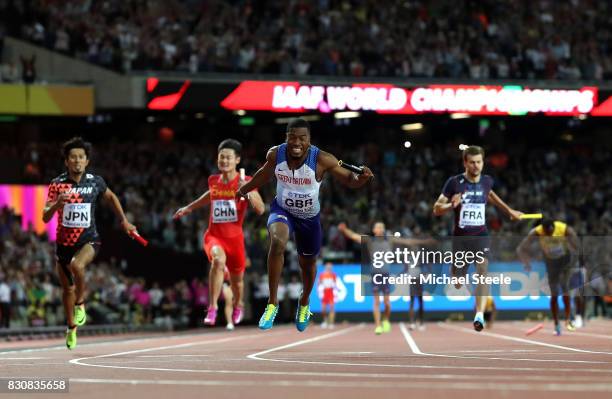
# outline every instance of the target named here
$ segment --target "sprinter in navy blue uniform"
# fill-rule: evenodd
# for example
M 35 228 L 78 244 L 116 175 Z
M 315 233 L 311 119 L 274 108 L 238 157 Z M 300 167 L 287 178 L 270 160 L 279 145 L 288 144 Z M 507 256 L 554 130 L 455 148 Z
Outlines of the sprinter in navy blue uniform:
M 480 252 L 482 261 L 474 264 L 479 275 L 486 275 L 488 266 L 488 256 L 490 249 L 490 238 L 486 223 L 486 205 L 489 201 L 505 213 L 513 220 L 519 220 L 523 213 L 511 208 L 493 192 L 494 181 L 490 176 L 481 174 L 484 164 L 484 149 L 478 146 L 470 146 L 463 151 L 464 173 L 450 178 L 446 181 L 441 194 L 434 205 L 433 212 L 435 216 L 444 215 L 452 209 L 454 213 L 453 253 L 469 251 L 475 253 Z M 476 314 L 474 320 L 474 327 L 476 331 L 481 331 L 484 327 L 484 319 L 483 315 L 488 295 L 488 286 L 481 284 L 476 287 Z M 470 265 L 458 267 L 454 264 L 452 268 L 453 276 L 465 276 Z
M 109 188 L 102 177 L 86 172 L 92 145 L 78 136 L 64 143 L 63 150 L 64 163 L 68 171 L 53 179 L 49 187 L 48 196 L 43 213 L 43 219 L 46 224 L 57 212 L 58 218 L 56 252 L 57 268 L 63 292 L 62 298 L 68 326 L 66 333 L 66 344 L 68 349 L 73 349 L 77 343 L 76 329 L 86 323 L 85 301 L 85 268 L 95 257 L 100 247 L 100 241 L 95 222 L 95 212 L 98 201 L 103 200 L 111 207 L 121 222 L 122 229 L 128 234 L 136 229 L 127 219 L 118 198 Z

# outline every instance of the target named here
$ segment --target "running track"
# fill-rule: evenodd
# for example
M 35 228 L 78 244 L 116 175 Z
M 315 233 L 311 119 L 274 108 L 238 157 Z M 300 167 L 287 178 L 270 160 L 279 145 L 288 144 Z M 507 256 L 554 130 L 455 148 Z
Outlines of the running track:
M 535 323 L 517 322 L 496 323 L 493 330 L 476 334 L 468 323 L 428 323 L 426 331 L 409 331 L 403 323 L 394 323 L 392 333 L 374 336 L 372 324 L 355 324 L 339 325 L 333 331 L 312 326 L 304 333 L 298 333 L 293 326 L 278 326 L 266 333 L 248 326 L 229 333 L 219 328 L 182 334 L 97 337 L 82 337 L 76 350 L 67 351 L 61 340 L 35 341 L 0 344 L 0 377 L 70 377 L 70 398 L 236 398 L 305 398 L 326 397 L 341 398 L 372 397 L 385 399 L 415 397 L 442 398 L 575 398 L 579 395 L 590 398 L 612 398 L 612 320 L 590 322 L 586 328 L 558 337 L 553 336 L 550 326 L 527 338 L 523 333 Z M 36 399 L 48 396 L 37 394 Z

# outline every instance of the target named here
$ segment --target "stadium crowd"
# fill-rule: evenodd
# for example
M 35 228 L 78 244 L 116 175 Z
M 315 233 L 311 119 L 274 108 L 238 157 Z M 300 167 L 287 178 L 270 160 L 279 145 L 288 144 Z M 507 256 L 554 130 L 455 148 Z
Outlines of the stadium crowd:
M 612 10 L 609 2 L 578 0 L 559 2 L 548 0 L 484 0 L 438 1 L 407 0 L 386 2 L 384 8 L 375 0 L 262 1 L 178 0 L 72 0 L 58 1 L 36 0 L 12 1 L 0 1 L 0 32 L 19 37 L 68 55 L 119 71 L 150 70 L 180 71 L 194 73 L 207 72 L 368 77 L 402 77 L 556 79 L 578 79 L 599 80 L 612 78 L 612 26 L 608 17 Z

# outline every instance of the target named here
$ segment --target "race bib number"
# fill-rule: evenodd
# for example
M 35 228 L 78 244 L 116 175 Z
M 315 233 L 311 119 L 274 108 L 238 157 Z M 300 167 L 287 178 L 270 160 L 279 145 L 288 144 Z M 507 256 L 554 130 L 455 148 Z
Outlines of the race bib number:
M 70 204 L 65 204 L 63 209 L 62 216 L 62 226 L 69 228 L 89 228 L 91 225 L 91 203 L 72 203 Z
M 231 199 L 232 200 L 212 200 L 213 223 L 230 223 L 238 221 L 238 212 L 235 200 Z
M 459 227 L 472 226 L 481 226 L 485 225 L 485 204 L 474 204 L 469 203 L 465 204 L 462 204 L 460 212 L 459 223 Z
M 282 193 L 282 198 L 283 207 L 297 214 L 310 214 L 315 206 L 314 199 L 310 193 L 299 193 L 286 190 Z
M 566 254 L 566 249 L 564 244 L 558 240 L 554 238 L 550 238 L 543 244 L 546 248 L 546 253 L 548 257 L 554 259 L 562 257 Z

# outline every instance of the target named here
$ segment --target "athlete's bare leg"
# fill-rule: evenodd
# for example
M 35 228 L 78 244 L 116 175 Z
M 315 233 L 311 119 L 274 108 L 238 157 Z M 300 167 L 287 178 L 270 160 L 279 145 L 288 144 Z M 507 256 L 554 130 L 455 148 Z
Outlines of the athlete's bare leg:
M 376 327 L 380 327 L 381 326 L 381 322 L 380 301 L 380 295 L 376 292 L 373 296 L 373 314 L 374 322 Z
M 74 255 L 69 265 L 69 269 L 73 276 L 75 285 L 75 305 L 84 309 L 84 302 L 86 293 L 85 280 L 85 267 L 92 262 L 95 256 L 95 250 L 91 244 L 86 244 Z
M 232 323 L 233 300 L 234 298 L 233 293 L 231 288 L 224 284 L 223 283 L 222 288 L 223 294 L 225 302 L 224 311 L 227 323 Z
M 276 222 L 269 225 L 268 228 L 270 240 L 270 245 L 268 255 L 268 270 L 269 288 L 270 294 L 268 303 L 278 306 L 277 292 L 280 279 L 284 262 L 284 253 L 289 237 L 289 227 L 287 224 L 280 222 Z
M 226 254 L 221 246 L 216 245 L 211 248 L 211 255 L 212 255 L 210 271 L 209 272 L 209 309 L 218 309 L 218 300 L 222 289 L 224 272 L 226 263 Z
M 391 311 L 390 296 L 389 294 L 385 294 L 383 298 L 384 302 L 384 311 L 383 320 L 389 321 L 390 319 Z
M 309 304 L 309 300 L 311 292 L 315 282 L 316 276 L 316 257 L 305 257 L 301 255 L 299 257 L 299 264 L 301 269 L 302 277 L 303 289 L 302 294 L 300 300 L 300 305 L 305 306 Z
M 489 286 L 486 284 L 478 284 L 475 291 L 476 299 L 476 312 L 483 312 L 484 314 L 486 308 L 487 298 L 489 295 Z M 485 258 L 483 262 L 479 263 L 476 263 L 476 269 L 478 274 L 482 276 L 486 276 L 488 271 L 488 259 Z
M 76 289 L 75 284 L 71 284 L 62 267 L 59 263 L 56 263 L 56 267 L 62 288 L 62 300 L 68 327 L 75 326 L 74 319 L 74 312 L 75 300 L 76 296 L 75 293 Z
M 233 296 L 233 300 L 229 302 L 234 306 L 232 307 L 237 307 L 244 308 L 243 298 L 244 286 L 244 282 L 243 278 L 244 276 L 244 272 L 240 272 L 242 273 L 236 274 L 230 273 L 230 285 Z

